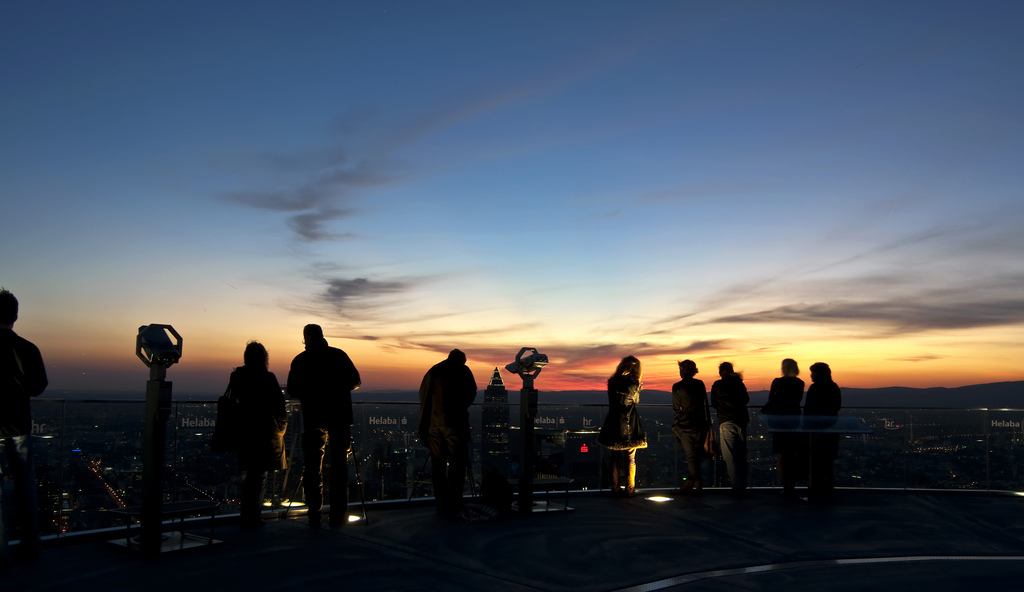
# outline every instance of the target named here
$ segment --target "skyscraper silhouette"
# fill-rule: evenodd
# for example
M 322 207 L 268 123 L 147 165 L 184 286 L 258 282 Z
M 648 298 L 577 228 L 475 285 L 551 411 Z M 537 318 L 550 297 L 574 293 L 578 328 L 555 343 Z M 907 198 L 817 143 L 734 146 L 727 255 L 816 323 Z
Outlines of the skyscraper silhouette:
M 481 453 L 482 474 L 487 475 L 493 467 L 503 476 L 509 477 L 509 428 L 510 412 L 508 404 L 508 394 L 500 375 L 499 370 L 496 366 L 484 394 L 484 404 L 482 410 L 482 420 L 483 426 L 481 446 Z

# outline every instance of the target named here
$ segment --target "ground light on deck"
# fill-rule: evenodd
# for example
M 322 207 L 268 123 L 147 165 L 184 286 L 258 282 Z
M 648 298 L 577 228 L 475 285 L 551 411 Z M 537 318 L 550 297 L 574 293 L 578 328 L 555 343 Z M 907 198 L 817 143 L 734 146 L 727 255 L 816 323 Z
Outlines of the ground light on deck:
M 664 502 L 673 501 L 674 498 L 666 496 L 650 496 L 646 498 L 649 501 L 657 502 L 659 503 Z

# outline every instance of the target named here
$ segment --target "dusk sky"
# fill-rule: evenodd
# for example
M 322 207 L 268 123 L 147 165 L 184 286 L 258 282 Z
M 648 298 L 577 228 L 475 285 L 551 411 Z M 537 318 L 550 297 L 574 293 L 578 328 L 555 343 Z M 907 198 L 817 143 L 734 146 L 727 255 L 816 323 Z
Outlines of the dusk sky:
M 601 389 L 620 357 L 635 354 L 645 363 L 645 389 L 669 389 L 678 378 L 676 360 L 693 359 L 709 385 L 720 361 L 732 361 L 752 390 L 765 389 L 787 356 L 802 366 L 828 361 L 841 387 L 949 386 L 1024 379 L 1024 2 L 1011 2 L 7 2 L 0 11 L 0 195 L 3 201 L 0 282 L 22 302 L 15 331 L 41 347 L 53 389 L 142 389 L 149 374 L 134 354 L 136 330 L 145 323 L 170 323 L 184 336 L 184 356 L 168 373 L 177 393 L 222 391 L 248 340 L 263 341 L 280 381 L 302 346 L 302 325 L 320 322 L 330 343 L 347 351 L 362 373 L 364 389 L 415 389 L 425 371 L 455 346 L 466 352 L 480 387 L 523 346 L 536 347 L 552 360 L 536 382 L 542 390 Z

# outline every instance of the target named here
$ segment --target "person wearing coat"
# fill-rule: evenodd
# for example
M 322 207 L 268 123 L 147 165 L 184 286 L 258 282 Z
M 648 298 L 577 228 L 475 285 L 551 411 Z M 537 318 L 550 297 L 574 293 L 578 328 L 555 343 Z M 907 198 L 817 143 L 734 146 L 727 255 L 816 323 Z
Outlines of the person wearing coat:
M 672 386 L 672 403 L 674 412 L 673 433 L 678 444 L 683 448 L 687 460 L 688 475 L 684 485 L 676 492 L 682 494 L 693 494 L 700 495 L 702 491 L 701 465 L 704 445 L 711 423 L 706 388 L 704 382 L 693 377 L 699 372 L 696 365 L 692 360 L 685 360 L 678 363 L 681 380 Z
M 750 398 L 740 375 L 734 371 L 733 366 L 730 362 L 722 362 L 719 367 L 720 380 L 713 383 L 710 397 L 712 406 L 716 408 L 720 430 L 720 445 L 732 488 L 733 495 L 742 496 L 746 495 L 747 475 L 747 449 L 746 442 L 749 419 L 747 408 Z
M 302 480 L 309 527 L 315 529 L 321 528 L 324 504 L 323 467 L 325 454 L 329 454 L 328 461 L 330 468 L 329 496 L 330 512 L 328 524 L 332 527 L 341 527 L 347 523 L 347 508 L 349 492 L 348 454 L 352 447 L 352 427 L 353 422 L 352 391 L 361 387 L 361 379 L 358 371 L 349 357 L 343 350 L 330 346 L 324 336 L 322 327 L 316 324 L 307 324 L 303 329 L 305 349 L 293 359 L 288 376 L 288 390 L 290 397 L 300 400 L 303 426 L 302 441 L 304 464 Z
M 775 378 L 771 384 L 767 403 L 763 406 L 761 412 L 765 414 L 780 415 L 799 416 L 801 411 L 800 406 L 803 397 L 804 381 L 799 378 L 799 367 L 795 360 L 786 358 L 781 363 L 781 377 Z M 788 498 L 796 498 L 795 485 L 797 475 L 800 471 L 796 468 L 801 464 L 802 436 L 795 434 L 773 434 L 772 439 L 772 449 L 776 456 L 780 482 L 783 488 L 781 495 Z
M 636 449 L 648 447 L 647 440 L 637 408 L 642 387 L 642 367 L 640 362 L 635 356 L 627 356 L 620 361 L 614 373 L 608 380 L 609 411 L 598 437 L 597 442 L 611 450 L 611 474 L 613 495 L 635 496 Z M 620 472 L 624 464 L 628 475 L 624 491 L 621 485 Z
M 839 436 L 835 434 L 813 434 L 809 436 L 810 455 L 810 468 L 809 501 L 819 503 L 830 502 L 834 497 L 834 462 L 838 455 Z M 807 388 L 804 416 L 837 416 L 841 406 L 841 390 L 832 378 L 830 367 L 825 363 L 819 362 L 810 366 L 812 384 Z
M 471 431 L 468 410 L 476 397 L 477 387 L 473 374 L 467 364 L 466 354 L 454 348 L 445 360 L 431 367 L 423 378 L 419 391 L 420 399 L 420 411 L 418 429 L 420 440 L 429 450 L 432 466 L 432 477 L 437 513 L 443 516 L 456 516 L 463 508 L 463 493 L 469 459 L 469 443 Z
M 240 426 L 238 460 L 239 470 L 245 474 L 241 494 L 241 524 L 243 528 L 254 528 L 262 525 L 261 512 L 269 471 L 286 468 L 284 444 L 284 435 L 287 425 L 287 417 L 284 396 L 275 375 L 268 370 L 268 353 L 264 346 L 257 341 L 248 342 L 243 357 L 244 365 L 235 369 L 230 376 L 229 391 L 231 396 L 237 400 Z
M 9 474 L 0 476 L 11 481 L 13 496 L 0 494 L 0 569 L 12 562 L 14 555 L 9 548 L 10 533 L 16 523 L 20 529 L 20 542 L 16 552 L 22 560 L 30 561 L 36 558 L 41 548 L 35 471 L 32 449 L 32 423 L 30 399 L 43 393 L 48 385 L 45 365 L 39 350 L 35 345 L 15 333 L 13 327 L 18 319 L 19 304 L 17 298 L 8 290 L 0 288 L 0 453 L 4 458 Z

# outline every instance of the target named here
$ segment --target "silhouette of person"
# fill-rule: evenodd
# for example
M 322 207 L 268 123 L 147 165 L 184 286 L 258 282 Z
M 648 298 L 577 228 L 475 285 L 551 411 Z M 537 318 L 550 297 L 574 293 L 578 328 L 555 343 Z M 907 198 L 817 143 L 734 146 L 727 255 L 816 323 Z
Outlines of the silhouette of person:
M 722 456 L 725 461 L 733 495 L 745 496 L 747 483 L 747 426 L 749 419 L 747 408 L 749 401 L 749 395 L 740 375 L 734 371 L 733 366 L 730 362 L 722 362 L 719 366 L 720 380 L 713 383 L 711 391 L 711 405 L 717 410 L 720 432 L 720 441 Z
M 37 346 L 14 333 L 13 326 L 18 318 L 18 302 L 14 295 L 5 289 L 0 289 L 0 445 L 3 449 L 3 455 L 0 459 L 0 477 L 13 479 L 13 501 L 6 487 L 0 493 L 0 566 L 11 563 L 13 557 L 8 545 L 13 525 L 6 521 L 13 519 L 20 529 L 20 542 L 17 552 L 20 560 L 31 561 L 37 557 L 41 547 L 38 529 L 38 514 L 34 465 L 30 443 L 32 424 L 29 398 L 40 395 L 48 385 L 44 364 Z
M 692 493 L 700 495 L 702 491 L 701 465 L 703 456 L 703 447 L 711 425 L 710 410 L 707 399 L 707 391 L 704 382 L 693 377 L 699 372 L 696 365 L 692 360 L 685 360 L 678 363 L 681 380 L 672 386 L 672 403 L 674 412 L 673 433 L 677 442 L 683 449 L 686 456 L 688 475 L 684 485 L 676 492 L 682 494 Z
M 289 394 L 300 400 L 303 422 L 302 442 L 304 459 L 303 485 L 310 528 L 320 528 L 324 498 L 323 494 L 322 471 L 325 449 L 330 443 L 330 522 L 331 527 L 344 525 L 347 518 L 348 489 L 348 465 L 347 458 L 352 442 L 351 427 L 353 420 L 351 391 L 362 386 L 359 374 L 346 352 L 329 346 L 319 325 L 309 323 L 303 330 L 305 350 L 293 359 L 287 382 Z
M 470 423 L 468 409 L 475 399 L 477 388 L 473 374 L 466 364 L 466 355 L 458 349 L 453 349 L 445 360 L 431 367 L 424 376 L 419 389 L 420 407 L 418 430 L 420 441 L 427 447 L 431 457 L 433 486 L 437 513 L 443 516 L 454 516 L 463 508 L 463 493 L 469 458 Z
M 243 356 L 244 365 L 235 369 L 230 376 L 229 391 L 238 402 L 240 421 L 240 445 L 238 455 L 238 469 L 245 473 L 241 495 L 241 527 L 252 528 L 262 526 L 261 512 L 266 489 L 268 471 L 286 468 L 283 436 L 287 426 L 287 415 L 284 397 L 275 375 L 268 370 L 268 352 L 260 342 L 252 341 L 247 344 Z
M 809 439 L 810 453 L 810 476 L 809 501 L 821 503 L 832 501 L 834 497 L 834 461 L 838 455 L 839 434 L 812 434 Z M 804 416 L 837 416 L 841 406 L 841 390 L 833 380 L 830 367 L 826 363 L 818 362 L 810 366 L 812 384 L 807 389 Z
M 781 362 L 781 377 L 775 378 L 771 384 L 767 403 L 763 406 L 761 411 L 766 414 L 799 416 L 804 387 L 804 381 L 798 378 L 799 368 L 795 360 L 787 358 Z M 804 439 L 799 434 L 772 434 L 772 449 L 776 456 L 779 478 L 783 489 L 781 493 L 784 497 L 796 498 L 795 484 L 800 465 Z
M 621 360 L 613 374 L 607 381 L 609 405 L 608 414 L 597 438 L 597 442 L 610 449 L 612 489 L 613 495 L 635 497 L 636 473 L 636 449 L 646 448 L 648 444 L 638 411 L 639 396 L 642 390 L 642 364 L 635 356 L 627 356 Z M 621 468 L 626 468 L 627 478 L 625 490 L 621 486 Z

